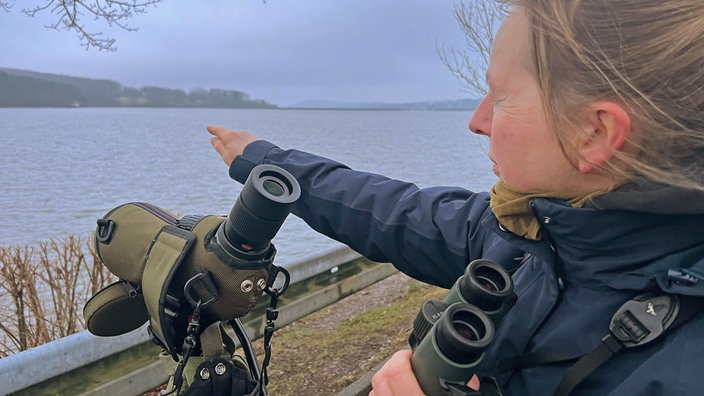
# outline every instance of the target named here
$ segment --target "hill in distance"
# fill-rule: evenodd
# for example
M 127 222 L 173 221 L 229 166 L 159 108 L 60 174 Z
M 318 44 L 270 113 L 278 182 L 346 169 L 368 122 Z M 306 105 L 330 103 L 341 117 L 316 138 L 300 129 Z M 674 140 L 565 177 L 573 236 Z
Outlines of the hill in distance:
M 214 108 L 278 108 L 278 106 L 259 99 L 253 100 L 244 92 L 232 90 L 195 88 L 187 92 L 183 90 L 150 86 L 136 88 L 124 86 L 118 82 L 106 79 L 93 79 L 0 67 L 0 107 L 191 107 Z M 415 110 L 419 111 L 438 110 L 473 110 L 479 103 L 480 99 L 461 99 L 457 100 L 430 101 L 401 103 L 358 103 L 311 100 L 299 102 L 285 108 L 300 109 L 361 109 L 384 110 Z
M 0 107 L 196 107 L 219 108 L 276 108 L 277 106 L 261 100 L 253 100 L 244 92 L 233 90 L 195 88 L 187 92 L 182 90 L 149 86 L 140 88 L 126 87 L 115 81 L 93 79 L 6 68 L 0 68 Z

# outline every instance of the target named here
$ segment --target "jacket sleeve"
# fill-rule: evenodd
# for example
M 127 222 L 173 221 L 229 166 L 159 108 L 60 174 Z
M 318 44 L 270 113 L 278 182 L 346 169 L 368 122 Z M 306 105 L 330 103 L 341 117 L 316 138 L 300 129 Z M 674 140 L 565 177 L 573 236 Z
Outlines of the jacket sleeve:
M 248 145 L 243 154 L 235 159 L 230 168 L 230 176 L 241 183 L 245 182 L 251 170 L 257 165 L 264 163 L 277 165 L 287 170 L 299 181 L 302 193 L 292 212 L 317 231 L 343 243 L 374 261 L 390 262 L 401 271 L 419 280 L 444 287 L 450 287 L 462 273 L 470 260 L 481 256 L 486 232 L 479 228 L 479 219 L 490 212 L 488 193 L 476 194 L 460 188 L 442 187 L 420 189 L 414 184 L 391 179 L 380 175 L 352 170 L 345 165 L 326 158 L 295 150 L 284 150 L 268 142 L 259 140 Z

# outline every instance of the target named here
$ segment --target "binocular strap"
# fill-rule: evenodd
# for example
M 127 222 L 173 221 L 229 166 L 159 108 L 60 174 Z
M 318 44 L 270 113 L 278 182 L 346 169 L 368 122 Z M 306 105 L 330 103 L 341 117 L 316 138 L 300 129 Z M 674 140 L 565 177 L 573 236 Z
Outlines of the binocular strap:
M 609 332 L 597 346 L 583 355 L 571 356 L 553 352 L 534 352 L 505 358 L 498 362 L 497 372 L 514 371 L 548 364 L 574 362 L 567 372 L 555 391 L 554 396 L 567 396 L 588 376 L 621 351 L 632 348 L 642 347 L 693 318 L 704 309 L 703 298 L 682 295 L 645 293 L 627 301 L 613 316 Z

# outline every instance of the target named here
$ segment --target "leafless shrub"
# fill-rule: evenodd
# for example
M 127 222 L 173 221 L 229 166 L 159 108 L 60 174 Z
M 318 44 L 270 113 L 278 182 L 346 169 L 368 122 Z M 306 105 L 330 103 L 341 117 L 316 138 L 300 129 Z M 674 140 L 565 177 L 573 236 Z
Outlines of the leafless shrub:
M 74 236 L 61 241 L 52 240 L 46 243 L 40 243 L 39 254 L 39 263 L 42 270 L 38 276 L 48 288 L 50 293 L 53 307 L 54 325 L 50 327 L 53 331 L 52 338 L 59 338 L 75 333 L 82 320 L 81 316 L 76 313 L 81 311 L 77 305 L 77 289 L 80 270 L 84 265 L 85 257 Z
M 46 343 L 82 330 L 84 325 L 82 307 L 88 299 L 99 290 L 115 280 L 114 275 L 110 274 L 97 256 L 92 242 L 93 238 L 83 241 L 77 235 L 63 239 L 40 243 L 38 247 L 27 246 L 21 247 L 0 247 L 0 357 L 2 357 Z

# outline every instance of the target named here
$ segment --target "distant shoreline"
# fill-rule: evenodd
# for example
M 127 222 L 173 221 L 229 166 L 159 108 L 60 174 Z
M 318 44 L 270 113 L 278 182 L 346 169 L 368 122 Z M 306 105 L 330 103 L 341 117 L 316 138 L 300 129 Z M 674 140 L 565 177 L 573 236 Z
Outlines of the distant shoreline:
M 279 106 L 261 99 L 252 99 L 246 92 L 214 88 L 209 89 L 199 88 L 187 90 L 148 86 L 137 88 L 125 86 L 116 81 L 91 79 L 0 67 L 0 108 L 172 108 L 225 109 L 273 109 L 296 110 L 345 110 L 454 111 L 471 111 L 479 104 L 480 99 L 470 98 L 405 102 L 366 102 L 315 100 L 304 100 L 288 106 Z
M 93 109 L 185 109 L 200 109 L 223 110 L 292 110 L 315 111 L 323 110 L 338 111 L 407 111 L 411 112 L 436 111 L 472 111 L 475 109 L 447 108 L 426 109 L 396 108 L 385 108 L 371 107 L 367 108 L 333 107 L 283 107 L 267 108 L 245 107 L 179 107 L 157 106 L 0 106 L 0 109 Z

